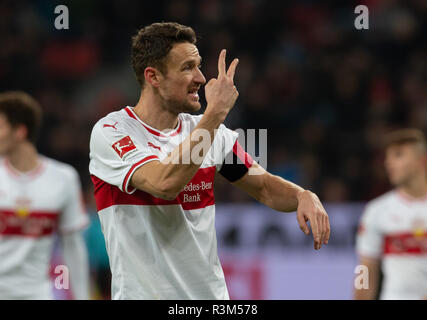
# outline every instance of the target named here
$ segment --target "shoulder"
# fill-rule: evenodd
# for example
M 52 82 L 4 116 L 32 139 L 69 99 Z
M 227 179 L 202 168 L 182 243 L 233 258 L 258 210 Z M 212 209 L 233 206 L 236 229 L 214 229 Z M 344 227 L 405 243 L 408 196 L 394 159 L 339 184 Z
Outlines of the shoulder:
M 392 190 L 372 200 L 367 203 L 364 211 L 363 218 L 369 221 L 376 221 L 384 219 L 384 215 L 386 215 L 391 211 L 387 209 L 394 204 L 393 203 L 395 196 L 394 191 Z
M 136 121 L 128 115 L 125 108 L 118 111 L 112 112 L 98 120 L 93 126 L 90 138 L 90 149 L 96 149 L 97 145 L 102 145 L 103 140 L 109 143 L 116 141 L 118 138 L 122 137 L 131 131 L 132 123 L 130 122 Z
M 131 119 L 127 114 L 124 109 L 123 109 L 116 111 L 112 112 L 101 118 L 97 121 L 93 127 L 93 131 L 98 128 L 107 128 L 116 129 L 121 128 L 128 118 Z
M 388 206 L 391 202 L 392 203 L 395 197 L 395 191 L 393 190 L 390 191 L 372 200 L 367 203 L 367 208 L 373 209 L 384 208 L 384 206 Z
M 71 165 L 51 158 L 41 155 L 40 157 L 43 162 L 44 167 L 45 166 L 48 173 L 57 176 L 59 176 L 64 180 L 68 182 L 72 181 L 78 178 L 79 176 L 76 169 L 72 166 Z

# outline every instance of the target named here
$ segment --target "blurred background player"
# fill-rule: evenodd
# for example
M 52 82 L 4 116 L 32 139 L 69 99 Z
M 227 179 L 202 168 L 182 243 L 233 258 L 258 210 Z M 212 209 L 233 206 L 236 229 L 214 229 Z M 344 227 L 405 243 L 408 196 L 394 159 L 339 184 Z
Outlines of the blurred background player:
M 54 243 L 55 232 L 59 234 L 65 265 L 68 269 L 70 278 L 69 282 L 73 297 L 77 299 L 88 299 L 88 261 L 86 247 L 80 231 L 87 225 L 88 220 L 82 203 L 79 176 L 73 167 L 38 154 L 35 145 L 40 125 L 42 113 L 40 106 L 32 97 L 23 92 L 6 92 L 0 94 L 0 262 L 0 299 L 53 299 L 53 285 L 49 276 L 50 264 Z M 61 275 L 67 277 L 66 273 L 61 271 Z M 66 279 L 60 283 L 65 284 Z
M 369 289 L 355 289 L 354 294 L 354 299 L 375 299 L 378 295 L 380 271 L 383 273 L 382 288 L 379 295 L 380 299 L 420 299 L 427 298 L 427 149 L 425 137 L 421 131 L 414 129 L 405 129 L 391 133 L 387 138 L 385 165 L 390 182 L 396 188 L 369 202 L 362 216 L 357 237 L 356 248 L 360 258 L 360 264 L 368 266 L 369 276 Z

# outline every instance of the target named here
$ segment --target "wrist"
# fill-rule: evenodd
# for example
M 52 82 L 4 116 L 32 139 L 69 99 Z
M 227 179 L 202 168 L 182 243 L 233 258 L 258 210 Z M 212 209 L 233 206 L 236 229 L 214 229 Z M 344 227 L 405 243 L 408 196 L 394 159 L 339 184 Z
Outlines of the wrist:
M 310 191 L 308 190 L 302 189 L 304 188 L 299 187 L 297 191 L 296 192 L 296 198 L 299 205 L 299 201 L 300 202 L 302 197 L 308 193 L 310 193 Z
M 219 108 L 215 106 L 212 106 L 208 104 L 208 105 L 205 111 L 204 115 L 211 119 L 215 119 L 217 121 L 221 123 L 223 123 L 228 114 L 227 112 L 223 110 L 219 110 Z

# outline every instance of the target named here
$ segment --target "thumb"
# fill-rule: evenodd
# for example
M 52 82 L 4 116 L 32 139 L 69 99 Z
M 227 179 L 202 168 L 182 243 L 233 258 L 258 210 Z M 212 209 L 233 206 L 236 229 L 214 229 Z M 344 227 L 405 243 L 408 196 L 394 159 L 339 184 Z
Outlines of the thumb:
M 217 80 L 216 78 L 213 78 L 209 80 L 205 87 L 205 88 L 208 87 L 212 86 Z
M 309 235 L 309 228 L 306 222 L 306 220 L 304 216 L 301 212 L 297 212 L 297 220 L 301 230 L 307 235 Z

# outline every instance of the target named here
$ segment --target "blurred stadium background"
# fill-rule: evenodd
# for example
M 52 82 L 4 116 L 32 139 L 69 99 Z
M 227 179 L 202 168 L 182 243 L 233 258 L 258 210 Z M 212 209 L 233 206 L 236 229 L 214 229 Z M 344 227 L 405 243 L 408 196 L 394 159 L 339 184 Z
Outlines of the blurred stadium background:
M 138 28 L 156 21 L 176 21 L 193 27 L 198 35 L 198 46 L 203 59 L 203 71 L 207 79 L 217 75 L 217 57 L 221 48 L 228 48 L 228 59 L 240 57 L 235 81 L 241 96 L 225 123 L 233 129 L 268 128 L 268 170 L 317 193 L 330 214 L 332 231 L 330 244 L 316 253 L 312 248 L 312 240 L 300 232 L 294 215 L 282 215 L 259 205 L 218 176 L 216 183 L 218 247 L 231 297 L 236 299 L 351 299 L 355 260 L 354 241 L 357 225 L 364 203 L 389 189 L 383 166 L 381 136 L 393 128 L 412 126 L 427 132 L 427 4 L 426 0 L 310 1 L 213 0 L 99 1 L 4 1 L 0 3 L 0 90 L 26 90 L 40 101 L 45 112 L 43 129 L 38 145 L 40 153 L 71 164 L 79 171 L 92 224 L 86 232 L 91 265 L 92 299 L 110 298 L 110 272 L 93 196 L 93 190 L 88 171 L 89 136 L 93 124 L 107 113 L 136 103 L 140 92 L 130 64 L 130 38 Z M 370 29 L 361 31 L 354 29 L 354 7 L 359 4 L 366 4 L 370 11 Z M 56 30 L 54 8 L 60 4 L 67 5 L 70 15 L 70 30 Z M 67 294 L 57 291 L 58 298 L 66 300 Z M 57 252 L 53 264 L 62 259 Z

